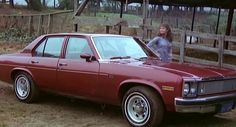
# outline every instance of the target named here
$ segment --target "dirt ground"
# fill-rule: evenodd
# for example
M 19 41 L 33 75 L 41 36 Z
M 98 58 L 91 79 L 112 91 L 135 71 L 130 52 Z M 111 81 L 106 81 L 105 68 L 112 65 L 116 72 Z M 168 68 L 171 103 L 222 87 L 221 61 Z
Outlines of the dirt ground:
M 117 127 L 125 127 L 129 125 L 123 120 L 121 112 L 119 108 L 110 106 L 105 108 L 105 109 L 99 104 L 72 99 L 59 96 L 45 95 L 42 96 L 39 102 L 32 104 L 27 104 L 19 102 L 16 98 L 10 85 L 2 82 L 0 82 L 0 127 L 112 127 L 110 126 Z
M 17 100 L 10 84 L 4 83 L 0 81 L 0 127 L 129 127 L 128 123 L 123 119 L 121 108 L 113 106 L 107 105 L 104 108 L 104 105 L 86 101 L 59 96 L 44 94 L 40 97 L 40 99 L 37 103 L 29 104 L 22 103 Z M 162 126 L 167 127 L 227 127 L 236 127 L 236 109 L 231 112 L 217 115 L 213 116 L 196 114 L 184 114 L 168 113 L 165 118 Z M 10 53 L 18 51 L 23 48 L 27 44 L 5 43 L 0 43 L 0 54 Z
M 19 102 L 16 98 L 12 89 L 11 85 L 1 82 L 0 83 L 0 127 L 129 127 L 128 123 L 124 120 L 122 116 L 121 109 L 118 107 L 108 105 L 104 107 L 100 104 L 95 103 L 91 102 L 68 98 L 60 96 L 50 95 L 42 95 L 40 99 L 37 103 L 31 104 L 27 104 Z M 236 123 L 236 111 L 234 111 L 227 113 L 214 116 L 201 115 L 197 114 L 183 114 L 169 113 L 166 117 L 162 126 L 165 127 L 223 127 L 235 127 Z

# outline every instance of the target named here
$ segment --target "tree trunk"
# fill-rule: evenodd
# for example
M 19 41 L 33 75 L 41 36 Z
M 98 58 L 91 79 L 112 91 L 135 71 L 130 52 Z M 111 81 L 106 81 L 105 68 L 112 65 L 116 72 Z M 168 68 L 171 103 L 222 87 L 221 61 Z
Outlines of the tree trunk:
M 43 8 L 46 8 L 46 0 L 43 0 Z
M 32 9 L 32 2 L 33 4 L 32 0 L 25 0 L 26 4 L 27 2 L 27 7 L 30 9 Z
M 164 8 L 163 10 L 163 5 L 158 5 L 158 11 L 163 12 Z
M 204 7 L 200 7 L 200 13 L 204 13 Z
M 2 3 L 6 3 L 6 0 L 2 0 Z
M 9 2 L 12 8 L 13 7 L 14 9 L 14 0 L 9 0 Z

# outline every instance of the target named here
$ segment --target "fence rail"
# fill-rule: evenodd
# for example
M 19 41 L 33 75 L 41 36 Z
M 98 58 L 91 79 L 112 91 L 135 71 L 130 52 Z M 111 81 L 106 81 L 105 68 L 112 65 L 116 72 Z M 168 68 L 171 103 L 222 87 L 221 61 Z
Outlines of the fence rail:
M 180 63 L 189 62 L 203 64 L 212 65 L 221 67 L 225 67 L 236 68 L 236 65 L 224 63 L 224 55 L 231 55 L 236 57 L 236 51 L 228 50 L 224 49 L 224 43 L 228 41 L 229 41 L 236 44 L 236 37 L 219 35 L 213 34 L 203 33 L 188 31 L 177 31 L 179 32 L 174 32 L 181 35 L 181 39 L 180 42 L 173 42 L 173 46 L 180 49 L 180 54 L 178 55 L 174 55 L 174 59 L 179 60 Z M 205 60 L 197 58 L 189 57 L 185 55 L 187 49 L 191 49 L 205 51 L 215 53 L 219 54 L 218 55 L 218 60 L 216 61 Z M 217 40 L 218 44 L 218 47 L 216 48 L 211 47 L 207 46 L 198 45 L 194 44 L 187 44 L 186 40 L 186 36 L 191 36 L 199 38 L 209 39 L 213 40 Z
M 173 47 L 179 49 L 179 54 L 173 54 L 174 59 L 179 60 L 180 63 L 189 62 L 203 64 L 212 65 L 221 67 L 225 67 L 236 68 L 236 65 L 224 63 L 224 55 L 231 55 L 236 57 L 236 51 L 224 49 L 224 42 L 230 42 L 236 44 L 236 37 L 230 36 L 226 36 L 213 34 L 196 32 L 192 31 L 186 31 L 175 29 L 174 28 L 173 33 L 179 37 L 179 40 L 175 40 L 173 43 Z M 80 16 L 74 18 L 74 22 L 68 23 L 63 19 L 56 18 L 61 21 L 61 25 L 68 24 L 73 28 L 73 23 L 77 23 L 81 26 L 86 25 L 94 26 L 92 25 L 101 25 L 106 29 L 106 33 L 109 33 L 109 29 L 113 26 L 120 26 L 128 28 L 141 30 L 144 35 L 146 29 L 147 31 L 148 37 L 151 38 L 154 32 L 152 32 L 158 30 L 158 27 L 152 25 L 148 23 L 149 19 L 148 18 L 146 22 L 149 24 L 145 24 L 140 20 L 132 21 L 118 18 L 116 19 L 110 19 L 105 17 L 102 19 L 93 18 Z M 55 27 L 60 27 L 60 25 L 55 26 L 55 16 L 63 14 L 72 13 L 72 10 L 68 10 L 66 11 L 56 12 L 44 14 L 19 15 L 0 15 L 0 24 L 4 24 L 9 25 L 8 21 L 9 22 L 14 21 L 18 18 L 22 20 L 26 18 L 25 23 L 29 32 L 32 33 L 32 29 L 36 27 L 37 31 L 36 32 L 38 36 L 43 33 L 43 27 L 46 28 L 45 33 L 51 33 L 54 26 Z M 189 49 L 198 50 L 210 52 L 217 54 L 217 61 L 204 60 L 202 59 L 186 56 L 186 50 Z M 218 44 L 217 48 L 213 47 L 195 44 L 188 44 L 186 40 L 186 36 L 194 37 L 202 39 L 213 40 L 219 43 Z M 2 21 L 1 19 L 6 19 Z M 57 30 L 53 32 L 58 32 Z M 72 18 L 68 20 L 72 20 Z M 145 39 L 147 38 L 142 38 Z
M 61 11 L 49 13 L 39 14 L 32 14 L 14 15 L 0 15 L 0 27 L 8 28 L 10 27 L 14 27 L 17 25 L 21 27 L 26 26 L 26 30 L 31 34 L 35 33 L 34 30 L 35 27 L 36 35 L 39 35 L 45 33 L 51 33 L 53 28 L 53 22 L 55 22 L 55 18 L 56 16 L 64 14 L 71 13 L 74 11 L 72 10 L 67 10 L 65 11 Z

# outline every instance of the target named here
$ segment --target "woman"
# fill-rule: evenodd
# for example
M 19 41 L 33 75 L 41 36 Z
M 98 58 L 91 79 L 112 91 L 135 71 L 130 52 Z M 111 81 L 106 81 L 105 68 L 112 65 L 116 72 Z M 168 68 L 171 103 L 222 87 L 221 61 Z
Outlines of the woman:
M 160 27 L 159 31 L 158 36 L 151 40 L 147 45 L 150 49 L 151 48 L 155 53 L 159 54 L 161 61 L 166 62 L 171 62 L 172 58 L 171 59 L 172 49 L 172 43 L 171 45 L 172 41 L 172 33 L 170 28 L 168 24 L 161 24 Z

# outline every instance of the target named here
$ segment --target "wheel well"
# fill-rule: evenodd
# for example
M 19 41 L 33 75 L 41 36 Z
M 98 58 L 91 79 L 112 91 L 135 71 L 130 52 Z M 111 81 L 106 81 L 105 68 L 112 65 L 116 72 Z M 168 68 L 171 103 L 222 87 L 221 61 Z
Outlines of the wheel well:
M 120 89 L 119 92 L 119 97 L 121 104 L 122 102 L 122 100 L 126 92 L 133 87 L 139 86 L 143 86 L 148 88 L 154 91 L 157 95 L 158 97 L 159 95 L 159 97 L 162 101 L 163 105 L 164 103 L 163 98 L 162 97 L 158 91 L 154 88 L 145 84 L 139 83 L 125 83 L 127 84 L 123 84 Z
M 12 81 L 14 81 L 16 75 L 21 72 L 26 72 L 24 73 L 30 74 L 26 71 L 22 70 L 14 70 L 13 72 L 12 70 L 11 77 Z

